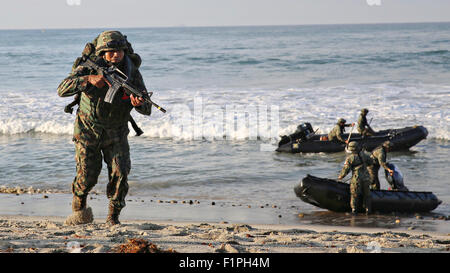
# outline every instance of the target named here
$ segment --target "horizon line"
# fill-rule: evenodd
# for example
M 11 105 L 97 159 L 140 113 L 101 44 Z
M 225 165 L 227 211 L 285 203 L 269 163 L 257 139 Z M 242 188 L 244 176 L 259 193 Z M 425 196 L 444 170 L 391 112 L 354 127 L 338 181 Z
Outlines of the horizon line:
M 418 21 L 414 22 L 408 21 L 403 22 L 377 22 L 355 23 L 317 23 L 295 24 L 276 24 L 270 25 L 266 24 L 256 25 L 248 24 L 250 25 L 184 25 L 184 24 L 168 26 L 138 26 L 116 27 L 60 27 L 38 28 L 0 28 L 1 31 L 8 30 L 71 30 L 106 29 L 135 29 L 158 28 L 206 28 L 210 27 L 217 28 L 224 27 L 222 28 L 233 27 L 259 27 L 282 26 L 314 26 L 353 25 L 372 25 L 395 24 L 421 24 L 444 23 L 450 23 L 450 21 Z

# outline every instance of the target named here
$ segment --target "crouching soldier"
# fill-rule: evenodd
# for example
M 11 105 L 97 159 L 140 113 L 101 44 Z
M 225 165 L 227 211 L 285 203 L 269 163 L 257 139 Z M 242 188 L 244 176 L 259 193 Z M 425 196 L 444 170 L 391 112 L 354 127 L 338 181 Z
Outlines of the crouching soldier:
M 339 118 L 338 121 L 335 126 L 332 130 L 328 135 L 328 140 L 331 141 L 337 141 L 345 144 L 349 141 L 343 139 L 343 136 L 342 136 L 345 131 L 345 127 L 355 126 L 354 125 L 354 123 L 350 124 L 346 124 L 346 120 L 342 118 Z
M 389 152 L 393 146 L 392 142 L 388 141 L 385 141 L 382 145 L 373 150 L 371 156 L 372 159 L 374 164 L 370 166 L 368 166 L 369 173 L 371 177 L 372 182 L 371 185 L 371 189 L 375 190 L 379 190 L 380 188 L 380 182 L 378 177 L 378 173 L 381 165 L 390 175 L 394 175 L 394 171 L 388 167 L 386 160 L 387 154 L 387 152 Z
M 358 117 L 357 128 L 358 132 L 360 133 L 362 137 L 368 136 L 372 136 L 376 134 L 376 132 L 372 129 L 370 125 L 367 121 L 367 117 L 366 117 L 369 111 L 368 109 L 364 108 L 361 111 L 359 118 Z

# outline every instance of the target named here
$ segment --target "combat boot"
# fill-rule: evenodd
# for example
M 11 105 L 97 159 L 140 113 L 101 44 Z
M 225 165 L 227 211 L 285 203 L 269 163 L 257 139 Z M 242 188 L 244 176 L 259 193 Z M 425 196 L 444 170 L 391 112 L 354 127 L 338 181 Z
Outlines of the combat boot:
M 87 196 L 78 196 L 74 195 L 73 197 L 72 206 L 72 211 L 79 211 L 86 208 L 86 204 Z
M 93 222 L 93 214 L 91 208 L 86 206 L 87 195 L 82 196 L 78 196 L 74 195 L 72 203 L 72 215 L 71 215 L 65 220 L 64 224 L 67 225 L 76 225 L 85 224 Z
M 111 204 L 109 204 L 108 217 L 107 215 L 106 224 L 109 226 L 117 225 L 120 224 L 119 217 L 121 209 L 116 207 Z

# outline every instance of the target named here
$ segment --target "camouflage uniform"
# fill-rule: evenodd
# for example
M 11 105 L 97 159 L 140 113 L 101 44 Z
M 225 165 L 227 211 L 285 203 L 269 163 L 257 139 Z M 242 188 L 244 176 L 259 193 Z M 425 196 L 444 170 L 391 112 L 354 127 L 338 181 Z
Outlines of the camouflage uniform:
M 345 141 L 342 137 L 342 136 L 345 131 L 345 127 L 349 127 L 352 125 L 350 124 L 345 124 L 346 120 L 344 119 L 339 119 L 338 122 L 332 130 L 328 135 L 328 140 L 331 141 L 338 141 L 344 143 L 345 143 Z
M 361 110 L 361 113 L 358 119 L 357 125 L 357 129 L 359 133 L 363 136 L 371 136 L 375 134 L 375 133 L 368 123 L 367 120 L 366 116 L 368 112 L 368 110 L 364 108 L 364 109 Z
M 358 151 L 356 142 L 350 142 L 348 149 L 353 152 L 347 157 L 343 168 L 341 171 L 338 180 L 342 179 L 348 174 L 351 169 L 352 173 L 352 177 L 350 183 L 350 193 L 351 197 L 350 204 L 352 211 L 352 213 L 356 213 L 358 210 L 358 206 L 361 196 L 363 200 L 363 204 L 368 214 L 371 210 L 370 189 L 371 178 L 366 167 L 373 164 L 373 162 L 368 153 L 362 151 Z
M 107 186 L 107 195 L 110 200 L 110 206 L 120 209 L 125 206 L 125 197 L 128 191 L 127 178 L 131 168 L 129 148 L 127 137 L 129 132 L 128 123 L 130 116 L 130 111 L 134 108 L 143 115 L 151 115 L 151 104 L 145 103 L 138 107 L 133 107 L 128 96 L 124 92 L 118 91 L 111 105 L 103 101 L 109 87 L 106 83 L 103 88 L 97 88 L 89 83 L 86 76 L 97 74 L 94 70 L 80 65 L 74 69 L 70 75 L 62 81 L 57 90 L 59 96 L 64 97 L 75 95 L 81 92 L 80 103 L 75 121 L 73 139 L 75 145 L 77 173 L 72 185 L 73 196 L 84 197 L 84 205 L 86 196 L 96 183 L 102 167 L 102 156 L 107 165 L 109 182 Z M 144 82 L 138 69 L 126 54 L 123 60 L 117 67 L 123 71 L 128 71 L 130 81 L 138 90 L 146 90 Z M 121 36 L 120 32 L 104 32 L 99 37 L 106 41 L 116 39 Z M 96 54 L 100 54 L 104 51 L 123 48 L 117 47 L 111 48 L 105 47 L 96 50 Z
M 378 190 L 380 189 L 380 182 L 378 177 L 378 173 L 381 165 L 385 170 L 390 170 L 386 164 L 388 163 L 386 161 L 387 153 L 385 145 L 389 145 L 391 143 L 385 142 L 383 145 L 378 147 L 372 151 L 371 158 L 372 159 L 374 164 L 370 166 L 368 166 L 368 170 L 371 177 L 372 182 L 371 185 L 371 189 Z

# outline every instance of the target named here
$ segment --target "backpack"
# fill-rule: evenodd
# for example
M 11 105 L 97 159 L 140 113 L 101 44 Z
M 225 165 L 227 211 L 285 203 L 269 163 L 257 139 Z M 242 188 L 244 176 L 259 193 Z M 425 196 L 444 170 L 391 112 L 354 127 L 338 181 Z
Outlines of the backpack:
M 94 62 L 98 61 L 102 57 L 95 55 L 95 49 L 97 44 L 97 40 L 99 36 L 98 36 L 91 42 L 86 44 L 82 52 L 82 56 L 77 58 L 74 62 L 72 66 L 72 72 L 80 65 L 84 57 L 88 57 Z M 125 49 L 125 55 L 128 56 L 135 66 L 139 68 L 142 62 L 141 58 L 138 54 L 134 53 L 134 51 L 131 45 L 127 39 L 127 49 Z M 64 107 L 64 112 L 72 114 L 74 106 L 79 105 L 80 101 L 80 95 L 79 93 L 75 95 L 73 102 Z M 144 133 L 138 126 L 130 114 L 130 119 L 129 121 L 136 133 L 136 137 Z M 125 39 L 127 38 L 124 34 Z

